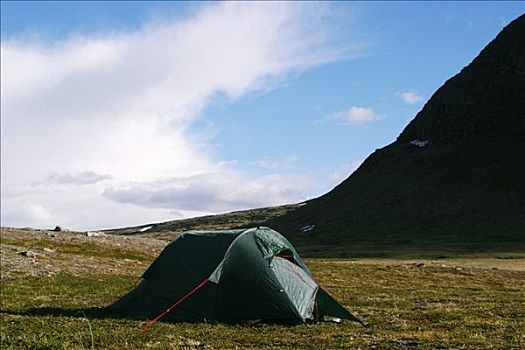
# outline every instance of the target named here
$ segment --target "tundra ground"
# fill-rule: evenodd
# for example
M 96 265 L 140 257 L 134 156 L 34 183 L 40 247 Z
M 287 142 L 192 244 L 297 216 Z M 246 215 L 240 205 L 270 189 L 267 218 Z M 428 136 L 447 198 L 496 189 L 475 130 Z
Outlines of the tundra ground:
M 306 259 L 306 263 L 322 285 L 347 308 L 366 323 L 367 328 L 353 322 L 308 324 L 289 326 L 268 324 L 246 325 L 202 324 L 172 324 L 159 322 L 147 330 L 142 329 L 143 322 L 119 317 L 105 312 L 103 308 L 130 290 L 142 273 L 156 257 L 166 242 L 152 238 L 102 235 L 89 237 L 80 233 L 8 229 L 2 229 L 1 244 L 1 291 L 0 336 L 2 349 L 268 349 L 412 348 L 525 349 L 525 258 L 523 254 L 417 260 L 413 259 L 364 259 L 354 260 Z

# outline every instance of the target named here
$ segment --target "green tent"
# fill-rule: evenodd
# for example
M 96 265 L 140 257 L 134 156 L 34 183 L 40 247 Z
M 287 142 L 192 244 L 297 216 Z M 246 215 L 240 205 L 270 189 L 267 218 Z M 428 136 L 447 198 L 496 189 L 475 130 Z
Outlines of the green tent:
M 109 307 L 132 316 L 145 319 L 162 318 L 167 321 L 206 322 L 210 321 L 227 322 L 240 322 L 259 321 L 296 323 L 314 320 L 337 321 L 341 319 L 348 319 L 360 322 L 325 291 L 319 285 L 289 241 L 277 232 L 265 227 L 224 231 L 192 231 L 184 233 L 169 244 L 143 275 L 137 286 L 129 293 Z

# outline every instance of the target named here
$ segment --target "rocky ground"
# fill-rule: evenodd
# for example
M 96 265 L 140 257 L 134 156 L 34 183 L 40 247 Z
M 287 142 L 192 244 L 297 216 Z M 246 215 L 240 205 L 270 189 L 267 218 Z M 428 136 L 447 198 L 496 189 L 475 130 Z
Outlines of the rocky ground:
M 51 231 L 47 230 L 27 229 L 1 228 L 1 279 L 8 279 L 17 278 L 21 276 L 52 276 L 58 273 L 65 273 L 75 275 L 105 273 L 117 274 L 135 272 L 139 274 L 149 266 L 150 260 L 154 259 L 168 242 L 153 238 L 110 235 L 98 232 Z

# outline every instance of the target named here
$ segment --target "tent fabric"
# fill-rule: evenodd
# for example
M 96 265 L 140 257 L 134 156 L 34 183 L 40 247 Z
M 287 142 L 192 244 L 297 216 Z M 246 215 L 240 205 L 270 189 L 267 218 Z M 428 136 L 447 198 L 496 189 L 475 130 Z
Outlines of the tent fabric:
M 315 295 L 317 291 L 318 287 L 315 281 L 301 268 L 287 260 L 279 257 L 275 257 L 270 266 L 280 283 L 284 292 L 288 295 L 294 306 L 303 320 L 314 318 Z
M 348 319 L 360 322 L 325 291 L 319 285 L 289 241 L 277 232 L 267 227 L 259 227 L 249 229 L 220 231 L 189 231 L 174 239 L 161 253 L 143 275 L 139 283 L 133 290 L 110 306 L 111 309 L 122 311 L 128 315 L 143 319 L 151 319 L 163 312 L 205 280 L 209 281 L 163 317 L 162 321 L 181 322 L 208 322 L 213 321 L 231 323 L 259 320 L 272 322 L 295 323 L 318 320 Z

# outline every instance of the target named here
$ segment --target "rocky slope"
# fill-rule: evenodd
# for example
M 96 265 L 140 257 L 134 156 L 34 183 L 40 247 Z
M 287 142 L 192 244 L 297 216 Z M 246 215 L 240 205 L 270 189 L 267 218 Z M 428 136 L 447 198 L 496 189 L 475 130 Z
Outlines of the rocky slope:
M 99 232 L 84 232 L 62 231 L 58 232 L 45 230 L 9 228 L 2 227 L 0 233 L 0 249 L 1 269 L 0 279 L 11 279 L 23 276 L 43 276 L 50 277 L 60 273 L 65 273 L 75 276 L 87 274 L 100 274 L 109 273 L 118 275 L 134 272 L 138 274 L 142 273 L 168 242 L 152 238 L 109 235 Z

